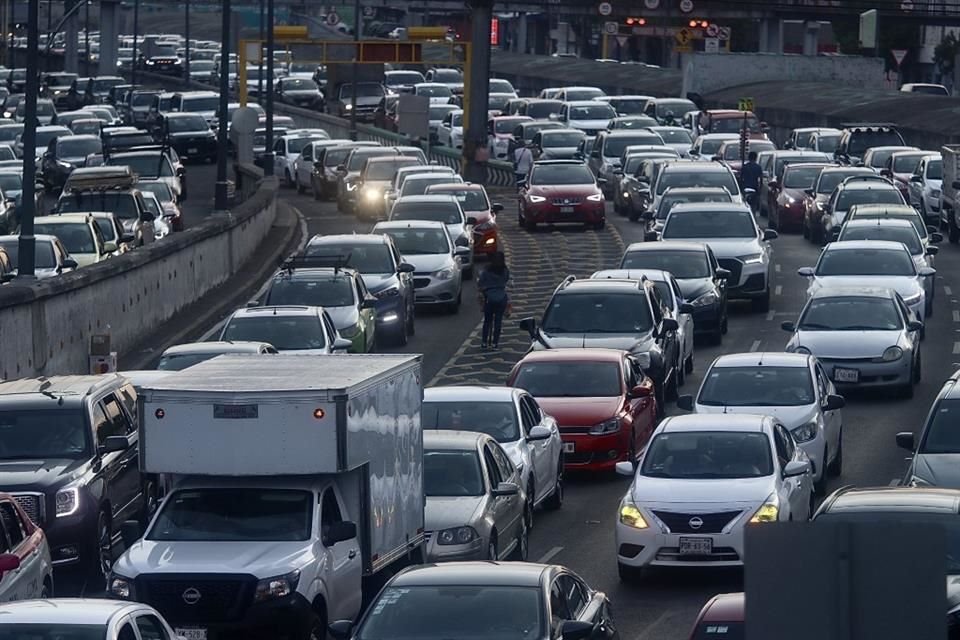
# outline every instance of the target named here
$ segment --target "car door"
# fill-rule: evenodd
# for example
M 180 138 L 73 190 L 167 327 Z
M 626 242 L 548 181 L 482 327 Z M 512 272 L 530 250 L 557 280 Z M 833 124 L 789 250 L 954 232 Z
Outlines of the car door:
M 652 386 L 652 381 L 645 373 L 637 360 L 628 356 L 626 362 L 629 377 L 625 378 L 627 385 L 627 391 L 640 384 L 651 384 L 651 394 L 647 397 L 630 399 L 630 409 L 634 433 L 635 451 L 639 454 L 643 452 L 653 434 L 656 424 Z
M 801 519 L 803 513 L 809 518 L 808 510 L 810 491 L 808 481 L 810 474 L 806 474 L 787 478 L 782 475 L 788 463 L 798 460 L 797 448 L 790 433 L 781 424 L 776 423 L 774 428 L 776 448 L 779 467 L 781 494 L 781 504 L 789 504 L 790 514 L 794 520 Z
M 275 141 L 274 146 L 274 161 L 275 173 L 283 178 L 283 172 L 287 163 L 287 159 L 285 153 L 286 147 L 285 140 L 281 138 Z
M 661 348 L 666 366 L 665 379 L 670 376 L 676 376 L 679 363 L 679 344 L 676 330 L 665 330 L 663 321 L 667 317 L 666 306 L 655 287 L 651 286 L 647 289 L 652 312 L 653 322 L 657 332 L 656 339 Z
M 102 398 L 96 405 L 102 410 L 105 421 L 98 425 L 95 433 L 98 450 L 105 444 L 107 438 L 111 436 L 123 436 L 128 440 L 128 446 L 122 451 L 101 453 L 102 472 L 105 482 L 105 496 L 111 503 L 113 522 L 121 522 L 139 514 L 141 489 L 135 428 L 122 402 L 115 393 L 111 392 Z
M 356 298 L 359 309 L 359 319 L 360 329 L 364 337 L 364 352 L 372 351 L 374 344 L 374 336 L 376 320 L 376 313 L 374 305 L 370 304 L 374 301 L 373 295 L 369 294 L 361 278 L 353 277 Z
M 329 544 L 326 538 L 326 533 L 331 526 L 349 520 L 342 515 L 346 512 L 337 487 L 332 485 L 323 490 L 320 509 L 320 531 L 321 541 L 329 558 L 327 582 L 327 602 L 331 604 L 330 619 L 352 618 L 355 613 L 360 610 L 361 600 L 361 587 L 362 564 L 359 549 L 359 542 L 356 538 Z
M 825 435 L 831 457 L 840 451 L 840 442 L 842 430 L 842 409 L 826 410 L 827 397 L 836 393 L 835 387 L 826 374 L 820 363 L 816 362 L 814 366 L 818 388 L 819 400 L 824 419 Z M 829 460 L 823 460 L 824 465 L 829 464 Z
M 535 495 L 528 495 L 528 499 L 534 503 L 538 502 L 549 488 L 548 480 L 544 468 L 548 463 L 544 454 L 543 445 L 548 441 L 536 441 L 532 442 L 526 441 L 532 428 L 538 425 L 538 417 L 527 403 L 525 397 L 520 397 L 515 406 L 518 412 L 521 426 L 521 437 L 524 441 L 520 445 L 526 447 L 529 459 L 532 466 L 531 473 L 533 480 Z M 529 490 L 529 486 L 524 485 L 525 489 Z
M 908 189 L 909 203 L 919 210 L 924 183 L 924 178 L 926 171 L 926 160 L 921 160 L 908 180 L 907 185 Z
M 314 156 L 314 147 L 313 142 L 305 145 L 297 161 L 296 180 L 298 184 L 303 184 L 309 181 L 309 176 L 312 171 Z
M 561 630 L 563 623 L 569 620 L 575 620 L 576 618 L 570 610 L 566 595 L 564 592 L 563 585 L 560 581 L 562 575 L 554 578 L 549 587 L 549 616 L 551 629 L 550 638 L 561 638 Z
M 685 362 L 687 356 L 693 354 L 694 346 L 693 338 L 694 334 L 694 322 L 692 314 L 682 312 L 681 307 L 685 302 L 682 293 L 676 280 L 671 275 L 669 282 L 673 299 L 674 311 L 681 328 L 681 333 L 684 338 L 684 343 L 681 347 L 681 355 L 680 360 Z
M 560 473 L 563 444 L 556 421 L 544 413 L 534 398 L 526 393 L 521 395 L 521 403 L 533 417 L 534 426 L 541 426 L 547 428 L 551 431 L 551 437 L 534 443 L 533 458 L 537 476 L 537 485 L 540 489 L 539 494 L 543 496 L 552 491 Z
M 498 532 L 497 554 L 503 558 L 509 546 L 516 538 L 522 512 L 521 493 L 513 496 L 501 496 L 491 497 L 489 502 L 490 516 Z M 495 491 L 500 483 L 515 481 L 511 479 L 511 474 L 504 473 L 493 453 L 493 444 L 488 442 L 482 446 L 482 454 L 490 485 L 490 492 Z M 517 483 L 522 492 L 524 487 Z
M 7 551 L 17 556 L 20 561 L 20 568 L 9 572 L 0 578 L 0 600 L 7 601 L 39 598 L 43 595 L 45 579 L 53 572 L 48 551 L 44 542 L 44 534 L 38 527 L 28 522 L 25 515 L 17 507 L 11 499 L 0 500 L 0 522 Z
M 522 521 L 525 515 L 531 518 L 530 522 L 532 526 L 532 497 L 527 498 L 520 473 L 500 444 L 491 441 L 488 445 L 495 460 L 502 478 L 507 482 L 516 484 L 520 489 L 518 495 L 508 496 L 509 514 L 508 520 L 512 534 L 511 539 L 515 539 L 519 533 Z M 531 508 L 527 511 L 528 504 Z

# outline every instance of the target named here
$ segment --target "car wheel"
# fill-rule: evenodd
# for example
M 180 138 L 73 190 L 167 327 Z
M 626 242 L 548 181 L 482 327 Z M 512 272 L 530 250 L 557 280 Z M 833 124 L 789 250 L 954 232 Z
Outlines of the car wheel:
M 694 356 L 691 352 L 691 355 L 687 358 L 684 366 L 685 374 L 689 374 L 693 373 L 694 369 Z M 721 335 L 721 341 L 722 339 L 722 333 Z
M 110 519 L 105 511 L 101 511 L 98 516 L 97 523 L 97 555 L 94 561 L 94 574 L 96 578 L 104 580 L 104 586 L 107 577 L 112 569 L 113 561 L 113 533 Z
M 814 493 L 817 495 L 825 495 L 828 476 L 828 471 L 826 467 L 826 462 L 829 458 L 829 450 L 826 446 L 824 449 L 823 462 L 824 467 L 820 474 L 820 478 L 814 482 Z
M 488 543 L 487 560 L 492 561 L 496 561 L 499 559 L 498 556 L 497 541 L 495 535 L 495 533 L 491 533 L 491 537 Z
M 544 507 L 549 510 L 558 510 L 562 507 L 564 498 L 563 471 L 563 460 L 562 457 L 558 462 L 557 475 L 555 481 L 554 491 L 544 503 Z
M 526 517 L 523 517 L 521 521 L 520 531 L 517 538 L 516 544 L 512 553 L 510 559 L 516 561 L 526 561 L 528 557 L 529 545 L 529 529 Z
M 395 331 L 395 342 L 397 345 L 402 347 L 407 345 L 408 341 L 408 333 L 407 312 L 405 311 L 397 329 Z
M 685 362 L 678 364 L 677 369 L 677 387 L 683 387 L 686 381 L 685 372 Z
M 842 472 L 843 462 L 843 435 L 842 428 L 838 440 L 838 446 L 833 460 L 829 464 L 827 471 L 833 476 L 840 476 Z
M 472 265 L 462 271 L 462 278 L 465 280 L 472 280 L 474 275 L 474 270 Z
M 294 186 L 294 182 L 292 176 L 289 171 L 290 170 L 285 170 L 285 179 L 288 187 L 292 187 Z
M 752 301 L 752 307 L 753 311 L 758 312 L 765 312 L 769 311 L 770 305 L 770 293 L 769 289 L 759 298 L 757 298 Z
M 458 292 L 458 296 L 454 302 L 450 303 L 447 309 L 448 313 L 453 314 L 458 313 L 462 302 L 462 291 Z
M 725 312 L 722 320 L 720 330 L 721 334 L 726 335 L 728 332 L 728 317 Z
M 415 309 L 412 303 L 405 315 L 406 325 L 406 333 L 410 336 L 414 336 L 416 332 L 415 321 Z
M 640 582 L 643 576 L 643 569 L 636 567 L 630 567 L 618 562 L 618 573 L 619 579 L 623 582 L 636 584 Z

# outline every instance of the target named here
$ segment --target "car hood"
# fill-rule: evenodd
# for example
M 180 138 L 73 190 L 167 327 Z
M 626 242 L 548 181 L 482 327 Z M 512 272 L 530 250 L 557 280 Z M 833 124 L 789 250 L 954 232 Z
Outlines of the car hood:
M 616 414 L 620 408 L 622 401 L 620 397 L 547 397 L 539 396 L 536 400 L 543 410 L 555 418 L 560 427 L 573 426 L 592 426 L 610 418 Z
M 719 414 L 730 413 L 773 416 L 777 418 L 790 430 L 803 425 L 816 418 L 817 414 L 817 405 L 783 406 L 741 406 L 729 407 L 698 404 L 695 407 L 695 412 L 701 414 Z
M 597 186 L 590 184 L 585 185 L 530 185 L 529 194 L 538 195 L 548 198 L 575 197 L 583 198 L 598 193 Z
M 709 291 L 714 290 L 712 278 L 706 277 L 704 278 L 693 278 L 677 279 L 677 282 L 685 301 L 692 301 Z
M 848 358 L 879 357 L 888 347 L 897 345 L 901 330 L 891 331 L 821 331 L 799 330 L 794 337 L 796 345 L 805 347 L 818 357 L 827 358 Z
M 403 257 L 406 261 L 414 266 L 417 273 L 422 273 L 433 272 L 453 266 L 452 256 L 448 254 L 407 254 Z
M 98 261 L 98 255 L 93 253 L 71 253 L 70 255 L 74 258 L 80 267 L 87 266 L 94 264 Z
M 604 348 L 620 350 L 631 352 L 644 352 L 653 348 L 654 340 L 650 332 L 643 334 L 627 334 L 567 333 L 551 335 L 541 331 L 540 336 L 546 346 L 537 340 L 534 344 L 535 351 L 547 348 Z
M 382 99 L 382 97 L 372 96 L 358 96 L 356 100 L 358 106 L 365 107 L 377 106 Z M 351 103 L 352 99 L 350 96 L 339 101 L 345 105 Z
M 320 91 L 316 89 L 298 89 L 294 90 L 285 90 L 284 95 L 295 97 L 316 97 L 320 95 Z
M 14 492 L 29 487 L 49 487 L 59 484 L 63 484 L 81 472 L 85 461 L 72 459 L 48 459 L 44 460 L 16 460 L 0 461 L 0 490 Z
M 796 201 L 802 201 L 806 195 L 804 189 L 798 188 L 792 188 L 784 187 L 781 192 L 781 196 L 788 196 Z
M 686 509 L 693 505 L 720 505 L 747 508 L 754 505 L 759 506 L 774 490 L 773 475 L 757 478 L 688 480 L 684 479 L 640 477 L 636 480 L 630 490 L 630 495 L 636 504 L 649 507 L 676 508 L 682 506 Z
M 430 96 L 429 99 L 429 104 L 434 105 L 438 105 L 449 104 L 451 97 L 449 96 Z
M 391 286 L 397 286 L 397 282 L 395 274 L 363 274 L 362 279 L 367 288 L 372 292 L 375 293 Z
M 733 258 L 751 254 L 755 254 L 761 251 L 761 247 L 759 241 L 755 238 L 727 238 L 721 239 L 705 238 L 701 240 L 709 245 L 715 254 L 717 258 Z
M 308 564 L 314 556 L 311 541 L 279 542 L 238 542 L 154 541 L 142 539 L 131 546 L 116 562 L 113 568 L 116 573 L 129 578 L 135 578 L 142 574 L 210 573 L 215 574 L 223 573 L 225 567 L 229 567 L 231 572 L 251 574 L 261 578 L 289 573 Z
M 424 528 L 429 531 L 437 531 L 448 528 L 469 525 L 474 521 L 475 515 L 481 510 L 487 496 L 464 496 L 462 497 L 427 497 L 424 513 Z
M 922 288 L 917 280 L 917 276 L 859 276 L 837 276 L 815 277 L 808 290 L 808 294 L 824 286 L 837 287 L 871 287 L 892 288 L 905 298 L 915 296 Z
M 934 486 L 946 488 L 960 489 L 960 453 L 937 454 L 925 453 L 920 453 L 915 456 L 912 468 L 912 473 Z
M 586 120 L 572 119 L 567 122 L 568 126 L 572 128 L 594 130 L 606 130 L 610 119 L 588 119 Z

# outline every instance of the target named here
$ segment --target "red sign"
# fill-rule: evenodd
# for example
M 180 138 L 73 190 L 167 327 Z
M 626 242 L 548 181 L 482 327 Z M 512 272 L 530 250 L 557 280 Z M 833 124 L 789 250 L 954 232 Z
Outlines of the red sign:
M 491 18 L 490 29 L 490 44 L 494 46 L 499 46 L 499 19 L 495 17 Z

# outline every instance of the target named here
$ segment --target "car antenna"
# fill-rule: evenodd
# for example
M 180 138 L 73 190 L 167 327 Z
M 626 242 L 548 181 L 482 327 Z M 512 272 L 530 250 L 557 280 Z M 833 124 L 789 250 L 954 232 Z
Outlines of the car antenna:
M 57 395 L 49 391 L 49 388 L 53 385 L 48 379 L 44 378 L 39 388 L 39 392 L 43 395 L 52 399 L 56 399 L 58 404 L 58 405 L 62 406 L 63 402 L 63 398 L 62 395 Z

